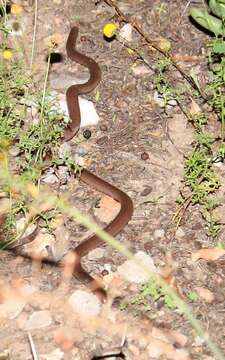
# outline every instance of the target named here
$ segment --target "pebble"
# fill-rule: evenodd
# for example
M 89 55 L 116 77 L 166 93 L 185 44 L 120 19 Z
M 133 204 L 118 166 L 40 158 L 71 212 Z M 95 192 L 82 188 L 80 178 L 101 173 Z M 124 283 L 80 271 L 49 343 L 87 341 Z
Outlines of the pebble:
M 149 277 L 149 274 L 148 274 L 132 260 L 127 260 L 120 266 L 119 266 L 117 270 L 119 274 L 124 280 L 136 283 L 143 283 L 147 281 Z M 157 272 L 157 270 L 152 259 L 149 255 L 142 251 L 140 251 L 135 254 L 135 259 L 140 263 L 138 264 L 143 265 L 148 268 L 150 272 Z
M 131 24 L 128 23 L 123 26 L 122 27 L 119 32 L 119 35 L 123 38 L 128 42 L 131 42 L 132 40 L 132 36 L 133 28 Z
M 12 297 L 14 296 L 10 297 L 4 302 L 0 304 L 0 318 L 3 318 L 14 319 L 19 316 L 26 304 L 26 300 L 20 297 Z
M 64 158 L 70 157 L 71 153 L 71 147 L 69 143 L 65 142 L 61 144 L 59 148 L 59 158 L 62 159 L 66 159 Z
M 141 159 L 145 161 L 149 159 L 149 154 L 145 152 L 144 151 L 141 155 Z
M 100 125 L 100 130 L 103 131 L 107 131 L 108 129 L 109 128 L 105 125 L 104 124 Z
M 13 147 L 10 147 L 9 152 L 10 155 L 14 157 L 18 156 L 19 155 L 21 150 L 20 151 L 19 147 L 15 146 L 11 146 Z
M 153 188 L 150 186 L 148 186 L 144 188 L 140 195 L 142 196 L 146 196 L 150 194 L 152 192 Z
M 63 353 L 59 348 L 54 349 L 51 353 L 45 354 L 41 354 L 40 356 L 40 360 L 59 360 L 63 359 L 64 355 L 64 351 Z
M 103 248 L 97 248 L 93 250 L 88 253 L 88 259 L 92 261 L 100 259 L 105 255 L 106 250 Z
M 69 174 L 67 166 L 59 166 L 57 170 L 57 174 L 61 184 L 64 185 L 62 184 L 66 184 L 69 176 Z
M 53 184 L 58 182 L 59 180 L 55 174 L 51 172 L 53 171 L 52 170 L 48 170 L 50 171 L 47 171 L 45 175 L 43 175 L 41 179 L 42 181 L 43 182 L 47 184 Z
M 81 290 L 77 290 L 73 292 L 73 293 L 69 298 L 68 302 L 71 307 L 73 311 L 79 314 L 87 316 L 95 316 L 99 315 L 101 309 L 101 305 L 99 299 L 94 294 Z
M 165 231 L 162 229 L 156 229 L 154 232 L 154 238 L 159 239 L 159 238 L 163 238 L 165 235 Z
M 39 329 L 51 325 L 52 321 L 51 313 L 47 310 L 43 310 L 41 311 L 37 311 L 32 314 L 31 315 L 28 319 L 26 323 L 25 328 L 27 330 Z
M 182 238 L 186 235 L 185 234 L 184 230 L 180 227 L 179 227 L 176 232 L 176 235 L 174 235 L 178 238 Z

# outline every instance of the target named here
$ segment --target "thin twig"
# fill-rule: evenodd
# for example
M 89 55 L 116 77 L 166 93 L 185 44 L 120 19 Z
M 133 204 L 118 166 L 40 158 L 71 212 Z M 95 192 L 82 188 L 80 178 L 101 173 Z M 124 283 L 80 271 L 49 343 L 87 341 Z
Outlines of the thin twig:
M 32 355 L 33 360 L 39 360 L 39 358 L 34 344 L 33 339 L 30 333 L 26 334 L 28 335 L 28 338 L 29 342 Z

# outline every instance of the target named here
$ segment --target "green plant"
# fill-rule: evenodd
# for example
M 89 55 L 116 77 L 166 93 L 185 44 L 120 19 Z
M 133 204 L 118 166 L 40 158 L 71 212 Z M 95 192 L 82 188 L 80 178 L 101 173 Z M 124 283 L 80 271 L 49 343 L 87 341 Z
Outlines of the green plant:
M 190 9 L 190 14 L 193 19 L 200 25 L 206 29 L 210 31 L 216 35 L 224 35 L 224 26 L 225 8 L 225 4 L 224 0 L 209 0 L 209 9 L 213 15 L 210 15 L 206 8 L 204 9 L 200 8 L 196 8 L 194 7 Z
M 141 287 L 140 292 L 134 299 L 132 302 L 134 304 L 140 304 L 145 305 L 148 311 L 151 310 L 148 303 L 148 299 L 152 297 L 153 301 L 158 301 L 159 299 L 163 300 L 165 306 L 169 308 L 170 309 L 174 309 L 176 308 L 176 304 L 173 299 L 165 290 L 156 280 L 156 279 L 151 277 L 148 282 Z
M 179 98 L 179 94 L 178 90 L 173 87 L 170 83 L 167 76 L 167 73 L 170 67 L 171 63 L 170 59 L 166 58 L 159 60 L 155 66 L 155 73 L 156 73 L 154 77 L 154 85 L 158 93 L 162 98 L 164 103 L 163 106 L 165 110 L 167 106 L 172 101 L 178 102 Z

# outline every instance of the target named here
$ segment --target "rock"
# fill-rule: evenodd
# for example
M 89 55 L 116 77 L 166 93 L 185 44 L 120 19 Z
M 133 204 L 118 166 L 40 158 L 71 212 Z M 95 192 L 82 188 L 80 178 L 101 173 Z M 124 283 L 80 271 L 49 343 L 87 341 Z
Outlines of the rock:
M 119 202 L 118 202 L 109 196 L 105 195 L 103 195 L 99 203 L 99 205 L 98 207 L 94 209 L 95 216 L 97 216 L 100 221 L 105 223 L 109 223 L 116 217 L 119 212 L 121 206 L 120 206 Z
M 128 42 L 131 42 L 132 40 L 132 36 L 133 28 L 131 24 L 128 23 L 123 26 L 122 27 L 119 32 L 119 35 L 123 38 Z
M 21 313 L 23 309 L 26 304 L 26 300 L 21 297 L 17 296 L 10 296 L 5 299 L 4 298 L 4 302 L 0 304 L 0 318 L 3 318 L 14 319 Z
M 39 329 L 51 325 L 52 321 L 51 313 L 47 310 L 43 310 L 41 311 L 37 311 L 32 314 L 27 321 L 25 325 L 25 328 L 28 332 L 28 330 Z
M 100 259 L 104 256 L 106 251 L 105 250 L 104 248 L 97 248 L 89 252 L 88 257 L 88 259 L 92 261 Z
M 92 125 L 97 125 L 99 121 L 99 117 L 95 109 L 95 108 L 94 104 L 90 101 L 80 97 L 78 97 L 79 104 L 80 108 L 81 118 L 81 122 L 80 127 L 84 127 Z M 68 116 L 68 112 L 66 100 L 65 95 L 60 95 L 59 99 L 59 103 L 61 111 L 67 116 Z
M 69 174 L 67 166 L 59 166 L 57 170 L 57 175 L 60 181 L 60 184 L 63 185 L 67 183 L 69 176 Z
M 134 74 L 134 75 L 139 76 L 144 75 L 142 76 L 149 74 L 151 75 L 152 74 L 152 70 L 148 67 L 144 65 L 135 65 L 137 66 L 132 66 L 132 70 Z
M 214 295 L 211 291 L 206 288 L 202 287 L 196 287 L 196 290 L 201 300 L 205 301 L 207 303 L 211 303 L 215 300 L 215 296 Z
M 159 239 L 159 238 L 163 238 L 165 235 L 165 231 L 162 229 L 156 229 L 154 232 L 154 238 Z
M 161 345 L 157 343 L 159 342 L 155 340 L 152 340 L 150 344 L 148 345 L 147 350 L 150 357 L 151 358 L 157 359 L 161 356 L 163 352 L 160 346 Z
M 72 307 L 73 311 L 79 314 L 87 316 L 95 316 L 99 315 L 101 309 L 101 305 L 99 299 L 94 294 L 81 290 L 77 290 L 73 292 L 68 301 L 69 305 Z
M 65 142 L 61 144 L 59 148 L 59 157 L 60 159 L 64 159 L 70 157 L 71 155 L 71 147 L 69 143 Z
M 10 146 L 9 153 L 10 155 L 14 157 L 18 156 L 19 155 L 21 150 L 15 145 L 11 147 Z
M 27 236 L 31 234 L 36 230 L 37 226 L 37 224 L 29 224 L 24 233 L 23 232 L 25 227 L 27 223 L 27 219 L 25 218 L 20 218 L 16 223 L 16 229 L 18 234 L 21 233 L 22 235 L 21 239 L 20 240 Z
M 52 169 L 48 170 L 41 178 L 41 181 L 47 184 L 53 184 L 59 182 L 59 180 L 55 174 L 54 174 Z
M 159 107 L 164 108 L 165 105 L 164 102 L 162 95 L 161 95 L 156 91 L 155 90 L 153 97 L 154 102 L 157 104 L 158 104 Z M 173 107 L 177 105 L 177 101 L 174 99 L 172 99 L 168 101 L 167 102 L 166 104 L 167 108 L 169 108 Z
M 119 274 L 124 280 L 136 283 L 142 283 L 146 282 L 149 278 L 149 275 L 140 267 L 132 260 L 127 260 L 120 266 L 119 266 L 117 270 Z M 135 254 L 135 259 L 140 263 L 138 264 L 143 265 L 148 268 L 150 272 L 157 272 L 157 270 L 155 266 L 151 257 L 144 252 L 140 251 Z
M 177 238 L 182 238 L 186 235 L 185 234 L 184 230 L 180 227 L 178 227 L 178 228 L 175 235 Z
M 48 257 L 50 251 L 52 252 L 53 247 L 54 249 L 55 243 L 55 238 L 53 235 L 46 233 L 43 232 L 45 231 L 40 231 L 39 233 L 33 241 L 24 245 L 25 250 L 29 256 L 46 257 Z
M 51 352 L 47 354 L 41 354 L 40 356 L 40 360 L 59 360 L 63 359 L 64 354 L 65 353 L 60 350 L 60 349 L 57 348 Z

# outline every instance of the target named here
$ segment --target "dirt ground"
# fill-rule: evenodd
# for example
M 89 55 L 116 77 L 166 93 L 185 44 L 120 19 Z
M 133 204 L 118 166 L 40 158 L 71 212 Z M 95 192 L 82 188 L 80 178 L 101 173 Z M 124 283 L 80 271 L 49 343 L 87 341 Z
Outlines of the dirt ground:
M 86 0 L 38 0 L 37 38 L 35 62 L 41 81 L 44 77 L 46 53 L 45 39 L 56 33 L 61 34 L 62 40 L 57 50 L 61 55 L 61 61 L 51 65 L 50 79 L 64 78 L 65 74 L 76 79 L 88 74 L 87 70 L 69 60 L 66 55 L 65 44 L 71 26 L 79 24 L 80 32 L 78 44 L 79 50 L 97 61 L 102 71 L 102 80 L 97 89 L 85 97 L 94 102 L 100 121 L 97 126 L 88 127 L 92 133 L 91 139 L 85 140 L 81 132 L 70 144 L 73 154 L 80 154 L 90 162 L 90 169 L 104 179 L 115 185 L 130 195 L 134 204 L 133 218 L 117 238 L 122 243 L 135 253 L 142 250 L 151 256 L 156 266 L 165 266 L 167 256 L 171 253 L 176 269 L 173 275 L 185 301 L 191 304 L 194 314 L 202 323 L 221 349 L 225 352 L 224 311 L 225 298 L 224 285 L 225 271 L 223 258 L 211 263 L 203 260 L 195 262 L 191 261 L 191 254 L 203 247 L 208 248 L 215 247 L 215 242 L 207 236 L 198 207 L 190 207 L 185 214 L 175 236 L 172 218 L 176 208 L 176 200 L 182 186 L 184 157 L 191 148 L 193 129 L 177 106 L 169 107 L 167 115 L 154 99 L 154 65 L 159 57 L 158 53 L 147 46 L 142 38 L 133 32 L 133 44 L 143 51 L 150 65 L 145 73 L 135 73 L 135 67 L 143 65 L 142 60 L 128 54 L 127 49 L 118 40 L 108 42 L 103 38 L 102 29 L 106 22 L 119 22 L 113 9 L 102 1 Z M 152 40 L 156 41 L 161 37 L 168 39 L 172 44 L 172 54 L 189 55 L 189 61 L 179 62 L 183 69 L 187 72 L 194 68 L 204 83 L 205 64 L 203 60 L 203 47 L 209 37 L 191 24 L 186 7 L 188 1 L 117 0 L 117 4 L 125 14 L 135 19 Z M 137 330 L 140 324 L 150 317 L 151 325 L 164 331 L 176 330 L 187 337 L 185 348 L 190 356 L 177 359 L 213 359 L 203 339 L 199 338 L 186 319 L 178 311 L 165 308 L 162 304 L 151 302 L 151 315 L 132 302 L 137 285 L 125 287 L 112 306 L 117 313 L 121 312 L 121 319 L 126 318 Z M 71 351 L 63 352 L 62 358 L 52 353 L 57 347 L 54 334 L 58 327 L 69 326 L 69 320 L 65 323 L 61 312 L 56 310 L 61 303 L 56 301 L 55 305 L 50 307 L 55 320 L 48 327 L 31 331 L 37 349 L 41 359 L 91 359 L 99 355 L 94 344 L 103 343 L 110 348 L 115 347 L 115 332 L 111 337 L 102 330 L 85 335 L 85 330 L 79 330 L 78 339 Z M 20 277 L 52 296 L 61 282 L 61 272 L 57 269 L 47 265 L 38 270 L 27 260 L 5 252 L 1 254 L 0 273 L 1 278 L 11 283 Z M 49 308 L 44 301 L 27 305 L 21 314 L 13 320 L 7 319 L 3 321 L 0 330 L 0 350 L 10 349 L 10 360 L 28 360 L 32 357 L 24 325 L 26 319 L 31 310 L 39 311 Z M 71 178 L 61 191 L 69 190 L 74 205 L 102 225 L 95 213 L 101 195 Z M 116 250 L 106 247 L 104 254 L 95 261 L 84 260 L 85 267 L 94 274 L 100 273 L 109 268 L 113 271 L 126 260 Z M 25 51 L 28 57 L 32 38 L 34 6 L 30 1 L 21 1 L 24 10 L 20 20 L 26 28 L 26 47 Z M 65 220 L 71 243 L 75 244 L 87 236 L 88 232 L 84 227 Z M 214 299 L 211 303 L 200 299 L 191 303 L 187 294 L 201 287 L 210 290 Z M 140 340 L 132 340 L 130 344 L 128 336 L 128 352 L 122 351 L 126 359 L 134 359 L 139 357 L 144 348 Z M 69 284 L 70 291 L 86 287 L 75 280 Z M 174 70 L 172 74 L 173 80 L 186 85 L 179 73 Z M 225 173 L 225 168 L 223 163 L 218 170 L 222 178 Z M 225 235 L 223 227 L 218 237 L 221 241 L 225 241 Z M 142 153 L 148 153 L 148 158 L 144 161 Z M 167 359 L 166 354 L 162 354 L 158 359 Z M 127 307 L 122 311 L 120 310 L 125 301 Z M 147 354 L 149 359 L 158 358 Z M 99 98 L 96 102 L 96 91 Z M 65 93 L 66 88 L 60 91 Z

